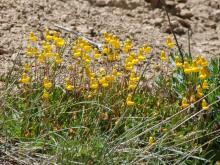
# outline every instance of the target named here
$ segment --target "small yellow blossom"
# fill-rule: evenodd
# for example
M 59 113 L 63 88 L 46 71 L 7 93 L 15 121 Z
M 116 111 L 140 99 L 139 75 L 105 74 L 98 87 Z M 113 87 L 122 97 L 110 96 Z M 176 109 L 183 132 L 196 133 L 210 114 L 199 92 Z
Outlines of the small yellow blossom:
M 30 72 L 30 65 L 26 63 L 24 65 L 24 71 L 26 72 Z
M 172 48 L 174 47 L 174 43 L 171 38 L 171 37 L 168 36 L 166 39 L 166 46 L 171 49 Z
M 146 53 L 150 53 L 151 51 L 151 47 L 145 44 L 144 44 L 143 48 L 143 52 Z
M 63 38 L 55 37 L 54 40 L 56 46 L 59 47 L 63 47 L 65 43 L 64 39 Z
M 192 95 L 190 97 L 190 102 L 192 103 L 196 101 L 195 97 L 196 96 Z
M 164 51 L 161 51 L 160 53 L 160 57 L 162 61 L 166 61 L 167 59 L 166 55 Z
M 44 91 L 42 97 L 44 100 L 48 100 L 49 96 L 50 96 L 48 91 L 44 89 Z
M 43 87 L 47 90 L 49 90 L 52 86 L 52 84 L 46 76 L 43 81 Z
M 203 95 L 202 87 L 199 85 L 198 84 L 197 91 L 197 95 L 200 99 Z
M 183 109 L 189 106 L 189 104 L 186 98 L 187 97 L 183 97 L 181 105 Z
M 179 56 L 175 57 L 175 61 L 176 67 L 182 67 L 183 66 L 182 62 L 181 62 L 179 57 L 177 57 Z
M 26 51 L 26 52 L 28 56 L 32 56 L 34 53 L 33 52 L 33 48 L 29 46 L 27 46 Z
M 40 64 L 41 64 L 45 62 L 45 58 L 44 54 L 40 54 L 38 57 L 38 59 L 37 59 Z
M 26 85 L 28 85 L 30 82 L 30 77 L 25 73 L 23 73 L 21 77 L 20 82 Z
M 132 99 L 132 95 L 130 94 L 129 93 L 126 100 L 126 104 L 129 106 L 133 106 L 134 104 L 134 102 L 130 99 Z
M 208 89 L 209 87 L 207 80 L 204 80 L 203 84 L 202 85 L 202 89 Z
M 99 59 L 101 56 L 101 54 L 99 53 L 97 48 L 95 48 L 94 51 L 94 57 L 95 59 Z
M 90 88 L 93 89 L 93 90 L 98 89 L 99 85 L 96 81 L 93 80 L 90 84 Z
M 37 40 L 37 39 L 36 35 L 32 32 L 30 32 L 29 36 L 29 40 L 33 42 L 36 42 Z
M 208 110 L 208 106 L 206 100 L 204 98 L 202 101 L 202 109 L 204 110 Z
M 60 64 L 61 64 L 63 60 L 62 59 L 58 53 L 56 53 L 55 56 L 55 63 L 59 65 Z
M 64 86 L 67 91 L 71 91 L 75 88 L 74 87 L 71 83 L 69 78 L 66 78 L 65 81 L 65 86 Z
M 72 91 L 74 87 L 72 87 L 74 86 L 70 84 L 66 84 L 65 87 L 66 90 L 71 91 Z
M 149 145 L 151 146 L 155 144 L 155 141 L 153 137 L 151 136 L 150 135 L 148 142 Z

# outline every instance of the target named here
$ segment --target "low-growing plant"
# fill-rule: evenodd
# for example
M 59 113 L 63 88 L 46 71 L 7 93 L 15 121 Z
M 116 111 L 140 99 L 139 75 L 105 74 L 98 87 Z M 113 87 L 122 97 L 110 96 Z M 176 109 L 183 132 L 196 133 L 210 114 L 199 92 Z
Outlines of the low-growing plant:
M 151 45 L 145 44 L 135 50 L 130 38 L 121 43 L 117 36 L 104 32 L 103 37 L 103 44 L 100 46 L 81 36 L 73 36 L 69 34 L 62 36 L 61 32 L 46 29 L 43 35 L 43 39 L 38 38 L 32 31 L 29 36 L 27 48 L 22 61 L 22 66 L 16 65 L 6 78 L 1 97 L 1 122 L 2 136 L 8 139 L 17 139 L 21 142 L 30 144 L 39 147 L 41 153 L 55 157 L 53 161 L 63 164 L 85 163 L 96 164 L 146 163 L 155 164 L 191 164 L 212 163 L 217 160 L 219 152 L 219 123 L 220 119 L 219 106 L 219 60 L 213 58 L 209 61 L 202 56 L 193 56 L 189 53 L 182 54 L 176 51 L 171 37 L 167 37 L 159 56 L 153 51 Z M 159 72 L 155 75 L 153 80 L 148 80 L 148 71 L 153 55 L 161 59 L 153 72 Z

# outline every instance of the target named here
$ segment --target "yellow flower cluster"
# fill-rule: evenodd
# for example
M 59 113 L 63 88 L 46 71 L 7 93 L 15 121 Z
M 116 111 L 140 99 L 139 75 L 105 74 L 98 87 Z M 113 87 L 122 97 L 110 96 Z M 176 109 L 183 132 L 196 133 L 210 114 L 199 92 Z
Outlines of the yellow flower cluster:
M 46 75 L 43 80 L 43 86 L 44 90 L 42 98 L 47 101 L 50 95 L 49 96 L 49 91 L 52 87 L 53 84 L 52 83 L 48 78 Z
M 208 67 L 208 62 L 204 57 L 200 56 L 198 56 L 190 62 L 186 59 L 184 59 L 184 63 L 182 64 L 177 56 L 175 59 L 177 69 L 178 67 L 182 68 L 185 75 L 188 76 L 193 76 L 193 78 L 196 82 L 200 82 L 202 83 L 196 84 L 196 97 L 199 98 L 203 97 L 204 95 L 204 91 L 206 91 L 209 87 L 207 79 L 209 74 Z M 182 107 L 184 108 L 188 106 L 189 106 L 189 102 L 188 102 L 186 97 L 185 96 L 182 100 Z M 208 108 L 206 100 L 203 99 L 201 105 L 203 109 L 207 110 Z M 194 95 L 191 95 L 189 101 L 192 103 L 196 101 L 196 99 Z
M 186 74 L 195 73 L 199 73 L 199 78 L 202 79 L 206 79 L 208 75 L 208 69 L 207 71 L 208 61 L 203 58 L 202 56 L 198 56 L 195 60 L 192 61 L 192 64 L 188 64 L 190 63 L 186 60 L 185 60 L 183 65 L 184 73 Z
M 21 77 L 19 81 L 23 84 L 26 85 L 30 84 L 30 78 L 29 74 L 30 70 L 30 65 L 26 63 L 23 65 L 23 72 Z
M 74 88 L 74 87 L 71 83 L 70 78 L 66 78 L 65 81 L 65 85 L 64 85 L 66 90 L 68 91 L 72 91 Z
M 100 50 L 92 45 L 86 40 L 80 37 L 73 40 L 71 47 L 71 56 L 64 59 L 63 56 L 63 48 L 65 44 L 65 40 L 61 37 L 59 33 L 54 31 L 49 31 L 47 28 L 44 34 L 44 40 L 40 41 L 32 31 L 29 36 L 29 46 L 28 44 L 26 54 L 30 59 L 29 63 L 32 64 L 34 74 L 32 82 L 36 81 L 43 80 L 42 85 L 43 93 L 42 97 L 44 100 L 48 100 L 50 95 L 53 91 L 53 86 L 56 87 L 56 75 L 60 74 L 64 77 L 66 77 L 60 85 L 69 93 L 78 91 L 79 90 L 83 93 L 88 93 L 88 98 L 90 98 L 99 92 L 113 89 L 115 83 L 119 83 L 118 90 L 124 90 L 128 92 L 125 102 L 129 106 L 135 105 L 133 100 L 132 102 L 132 94 L 137 86 L 139 79 L 139 74 L 138 70 L 143 66 L 144 62 L 147 58 L 147 56 L 151 51 L 151 47 L 145 44 L 136 51 L 132 51 L 132 41 L 128 38 L 122 44 L 117 36 L 105 32 L 103 35 L 104 41 Z M 31 71 L 30 66 L 28 63 L 24 65 L 24 70 L 20 82 L 26 85 L 30 83 L 30 79 Z M 53 79 L 53 84 L 52 82 L 49 78 Z

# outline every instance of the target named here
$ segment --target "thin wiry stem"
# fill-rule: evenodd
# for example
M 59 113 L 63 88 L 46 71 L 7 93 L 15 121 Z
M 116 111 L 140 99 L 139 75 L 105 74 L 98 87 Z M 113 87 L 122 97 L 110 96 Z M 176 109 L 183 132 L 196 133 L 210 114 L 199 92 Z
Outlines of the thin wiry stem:
M 178 41 L 175 33 L 172 26 L 169 14 L 167 8 L 166 4 L 164 0 L 159 0 L 161 3 L 168 19 L 168 21 L 170 28 L 172 34 L 173 34 L 176 44 L 177 47 L 181 57 L 182 63 L 184 62 L 184 56 L 181 50 L 181 48 Z

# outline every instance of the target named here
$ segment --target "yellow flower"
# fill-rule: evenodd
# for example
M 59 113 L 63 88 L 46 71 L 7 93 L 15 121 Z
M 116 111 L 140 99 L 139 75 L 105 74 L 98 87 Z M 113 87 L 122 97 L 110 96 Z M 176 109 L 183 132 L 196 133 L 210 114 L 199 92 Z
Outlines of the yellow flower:
M 199 78 L 202 79 L 206 79 L 208 76 L 208 72 L 206 68 L 204 67 L 203 67 L 200 72 Z
M 49 90 L 52 86 L 52 84 L 46 76 L 43 81 L 43 87 L 47 90 Z
M 207 80 L 204 80 L 203 84 L 202 85 L 202 89 L 208 89 L 209 87 Z
M 81 55 L 81 54 L 80 50 L 76 50 L 76 52 L 73 52 L 73 56 L 76 58 L 80 57 Z
M 44 100 L 48 100 L 49 96 L 49 92 L 48 91 L 44 89 L 44 91 L 42 97 Z
M 102 50 L 103 54 L 108 54 L 109 53 L 109 49 L 106 47 L 105 46 Z
M 42 63 L 40 64 L 44 63 L 45 59 L 44 54 L 40 54 L 38 57 L 38 59 L 37 59 L 39 63 Z
M 149 137 L 148 144 L 150 145 L 154 145 L 155 143 L 155 141 L 153 137 L 151 137 L 153 136 Z
M 33 54 L 33 48 L 29 46 L 27 46 L 26 51 L 26 52 L 28 56 L 32 56 Z
M 171 49 L 172 48 L 174 47 L 174 43 L 171 38 L 172 37 L 167 37 L 166 40 L 166 46 Z
M 65 86 L 64 86 L 66 90 L 71 91 L 75 88 L 74 87 L 73 84 L 72 86 L 70 80 L 71 79 L 67 78 L 65 80 Z
M 208 65 L 208 61 L 203 58 L 201 64 L 202 67 L 207 67 Z
M 134 104 L 134 102 L 130 99 L 132 99 L 132 95 L 130 94 L 128 94 L 126 101 L 127 105 L 129 106 L 133 106 Z
M 45 37 L 47 41 L 51 41 L 53 38 L 53 36 L 48 33 L 48 35 L 47 33 Z
M 176 67 L 182 67 L 183 66 L 182 62 L 181 62 L 179 57 L 177 57 L 179 56 L 175 57 L 175 61 Z
M 206 79 L 207 77 L 207 75 L 205 74 L 200 74 L 199 77 L 201 79 Z
M 95 59 L 99 59 L 101 56 L 101 54 L 99 53 L 97 48 L 95 48 L 94 51 L 94 57 Z
M 202 109 L 204 110 L 208 110 L 208 106 L 206 100 L 204 98 L 202 101 Z
M 197 95 L 200 99 L 203 95 L 203 92 L 201 87 L 202 86 L 198 85 L 197 90 Z
M 21 77 L 20 82 L 26 85 L 28 85 L 30 82 L 30 77 L 25 73 L 23 73 Z
M 192 68 L 190 67 L 188 62 L 186 61 L 184 61 L 183 67 L 185 75 L 186 74 L 188 74 L 192 72 Z
M 161 51 L 160 53 L 160 57 L 162 61 L 166 61 L 167 59 L 166 55 L 164 51 Z
M 91 52 L 92 51 L 92 47 L 90 45 L 86 45 L 86 47 L 85 45 L 83 50 L 87 53 Z
M 199 72 L 200 69 L 197 67 L 193 67 L 189 70 L 191 70 L 191 72 L 195 73 Z
M 216 165 L 220 165 L 220 161 L 216 161 Z
M 146 53 L 150 53 L 151 51 L 151 47 L 147 46 L 149 45 L 144 44 L 143 48 L 143 52 Z
M 55 63 L 59 65 L 60 64 L 61 64 L 63 60 L 62 59 L 59 54 L 55 54 Z
M 101 77 L 103 78 L 99 79 L 99 83 L 100 83 L 102 87 L 107 88 L 109 85 L 107 80 L 106 77 Z
M 141 62 L 146 58 L 142 55 L 138 55 L 138 60 Z
M 132 43 L 130 39 L 126 39 L 126 41 L 124 43 L 123 48 L 122 48 L 124 53 L 129 53 L 130 52 L 132 47 Z
M 99 85 L 98 84 L 96 81 L 92 81 L 90 85 L 90 88 L 94 90 L 98 88 Z
M 100 85 L 102 85 L 102 87 L 106 88 L 110 85 L 108 83 L 104 83 Z
M 74 86 L 70 84 L 65 84 L 65 89 L 69 91 L 72 91 L 74 88 Z
M 29 72 L 30 70 L 30 65 L 26 63 L 24 65 L 24 70 L 25 72 Z
M 33 42 L 36 42 L 37 40 L 37 39 L 36 35 L 32 32 L 30 32 L 29 36 L 29 40 Z
M 63 47 L 65 43 L 65 42 L 63 38 L 55 37 L 54 40 L 56 47 Z
M 110 40 L 111 44 L 113 49 L 119 49 L 120 47 L 120 43 L 118 39 L 112 39 L 114 40 Z
M 196 100 L 194 95 L 191 95 L 190 100 L 191 103 L 195 102 Z
M 189 106 L 189 104 L 186 98 L 187 97 L 183 97 L 181 105 L 183 109 Z

